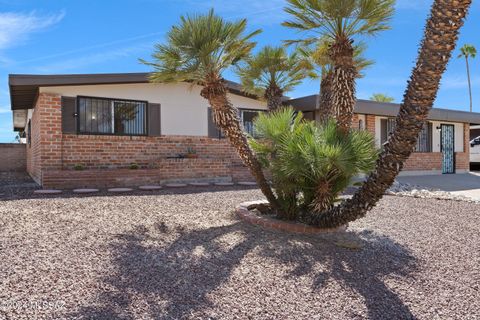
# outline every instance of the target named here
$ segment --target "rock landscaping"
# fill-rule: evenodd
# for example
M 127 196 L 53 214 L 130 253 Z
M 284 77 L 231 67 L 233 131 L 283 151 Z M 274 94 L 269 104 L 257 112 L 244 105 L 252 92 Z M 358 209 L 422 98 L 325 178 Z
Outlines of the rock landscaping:
M 469 202 L 478 202 L 478 201 L 462 195 L 458 195 L 448 192 L 437 189 L 423 187 L 399 182 L 395 181 L 393 185 L 389 188 L 386 194 L 391 195 L 407 197 L 426 198 L 444 200 L 464 201 Z
M 297 234 L 255 226 L 238 219 L 233 210 L 241 202 L 263 198 L 258 190 L 235 189 L 198 192 L 199 188 L 187 187 L 176 193 L 176 189 L 168 189 L 142 194 L 109 194 L 103 191 L 94 197 L 54 197 L 37 195 L 32 199 L 0 201 L 0 269 L 2 276 L 0 283 L 0 319 L 207 319 L 480 319 L 480 304 L 478 268 L 480 258 L 477 251 L 480 235 L 478 228 L 480 205 L 468 202 L 386 196 L 365 218 L 350 224 L 347 231 L 341 234 Z M 36 303 L 51 303 L 49 308 L 32 308 Z

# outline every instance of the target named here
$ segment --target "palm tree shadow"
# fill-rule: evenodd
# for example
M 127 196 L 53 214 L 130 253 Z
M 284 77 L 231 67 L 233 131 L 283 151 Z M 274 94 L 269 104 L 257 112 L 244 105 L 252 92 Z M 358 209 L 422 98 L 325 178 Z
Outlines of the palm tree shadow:
M 143 318 L 162 319 L 174 319 L 185 318 L 193 313 L 214 306 L 207 296 L 230 279 L 232 273 L 246 255 L 253 250 L 267 259 L 276 263 L 292 263 L 295 267 L 288 277 L 306 274 L 311 276 L 314 290 L 320 289 L 326 281 L 333 279 L 354 290 L 363 296 L 371 319 L 385 319 L 385 310 L 390 309 L 395 318 L 415 318 L 401 299 L 382 282 L 382 276 L 408 276 L 414 266 L 414 259 L 404 248 L 387 238 L 379 238 L 373 235 L 349 233 L 355 240 L 364 243 L 364 249 L 355 251 L 335 246 L 331 240 L 310 236 L 300 236 L 271 232 L 265 232 L 259 228 L 247 225 L 240 221 L 229 225 L 197 230 L 172 229 L 161 223 L 149 229 L 143 226 L 138 226 L 128 233 L 118 235 L 115 241 L 108 248 L 113 257 L 114 272 L 101 279 L 103 291 L 98 295 L 97 304 L 82 308 L 76 313 L 69 316 L 84 318 L 134 319 L 141 313 Z M 316 263 L 328 264 L 328 270 L 321 273 L 313 271 Z M 165 243 L 165 237 L 176 235 L 173 241 Z M 303 243 L 303 250 L 291 243 Z M 305 246 L 312 248 L 305 250 Z
M 338 235 L 326 235 L 319 237 L 324 241 L 320 242 L 318 238 L 305 238 L 301 246 L 303 261 L 298 260 L 289 276 L 294 277 L 309 275 L 313 278 L 312 289 L 319 290 L 330 281 L 336 281 L 347 290 L 353 290 L 362 297 L 368 313 L 368 319 L 417 319 L 397 294 L 389 288 L 385 282 L 384 278 L 409 278 L 417 268 L 416 260 L 409 250 L 387 237 L 377 235 L 370 231 L 365 230 L 361 232 L 349 232 Z M 292 263 L 291 259 L 284 257 L 290 257 L 294 251 L 300 249 L 295 245 L 289 247 L 273 244 L 278 248 L 274 255 L 271 255 L 272 250 L 263 250 L 264 254 L 279 261 L 279 263 Z M 320 262 L 323 266 L 321 273 L 315 270 L 315 265 Z

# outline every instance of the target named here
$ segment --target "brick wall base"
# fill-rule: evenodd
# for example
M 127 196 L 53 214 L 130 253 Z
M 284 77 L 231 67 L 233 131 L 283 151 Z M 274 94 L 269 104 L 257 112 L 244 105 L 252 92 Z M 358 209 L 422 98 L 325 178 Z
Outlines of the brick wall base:
M 94 187 L 98 188 L 111 187 L 135 187 L 143 185 L 153 185 L 162 184 L 166 182 L 198 182 L 202 181 L 215 182 L 228 182 L 232 181 L 232 176 L 230 170 L 230 162 L 224 160 L 202 159 L 165 159 L 159 168 L 143 169 L 90 169 L 78 171 L 76 170 L 56 170 L 44 171 L 42 180 L 44 188 L 75 188 Z

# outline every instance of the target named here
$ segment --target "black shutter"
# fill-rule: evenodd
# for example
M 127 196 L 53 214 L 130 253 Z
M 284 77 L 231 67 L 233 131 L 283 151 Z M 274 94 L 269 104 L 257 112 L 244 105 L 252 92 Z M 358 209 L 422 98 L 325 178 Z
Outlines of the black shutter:
M 148 106 L 148 111 L 147 115 L 148 123 L 148 135 L 151 136 L 160 136 L 161 134 L 161 108 L 160 104 L 153 103 L 149 103 Z
M 77 133 L 76 126 L 77 122 L 76 113 L 77 112 L 76 107 L 76 97 L 68 97 L 62 96 L 61 100 L 62 110 L 62 133 Z
M 387 140 L 388 138 L 387 119 L 381 119 L 380 122 L 381 135 L 380 142 L 382 146 Z
M 208 108 L 207 112 L 208 118 L 208 137 L 213 138 L 221 138 L 221 136 L 220 131 L 215 123 L 214 124 L 212 110 L 211 108 Z

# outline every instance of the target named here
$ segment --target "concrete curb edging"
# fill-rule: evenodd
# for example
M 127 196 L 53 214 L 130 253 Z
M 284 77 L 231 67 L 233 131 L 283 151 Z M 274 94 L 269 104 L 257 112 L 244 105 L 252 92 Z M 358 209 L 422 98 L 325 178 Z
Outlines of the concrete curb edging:
M 248 202 L 243 202 L 237 207 L 235 211 L 238 217 L 242 220 L 246 222 L 251 224 L 260 226 L 268 229 L 281 231 L 286 232 L 302 234 L 323 234 L 330 233 L 345 232 L 348 226 L 346 225 L 336 228 L 324 229 L 311 226 L 296 222 L 290 222 L 279 220 L 266 216 L 259 216 L 248 209 L 257 204 L 269 203 L 266 201 L 250 201 Z

